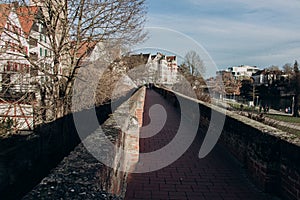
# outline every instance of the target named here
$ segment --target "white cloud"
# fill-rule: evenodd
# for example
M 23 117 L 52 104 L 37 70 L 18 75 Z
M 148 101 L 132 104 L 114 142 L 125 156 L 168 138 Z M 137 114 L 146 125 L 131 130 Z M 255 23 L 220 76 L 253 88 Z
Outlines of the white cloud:
M 244 7 L 245 7 L 249 9 L 259 9 L 264 8 L 276 10 L 296 10 L 298 6 L 299 9 L 300 4 L 299 0 L 249 0 L 210 0 L 209 2 L 205 0 L 186 0 L 187 3 L 190 3 L 197 6 L 204 6 L 208 4 L 211 5 L 218 5 L 221 7 L 225 5 Z
M 219 66 L 229 65 L 246 64 L 264 66 L 269 65 L 270 63 L 279 65 L 283 62 L 292 62 L 300 55 L 300 49 L 295 47 L 300 40 L 300 24 L 298 23 L 300 6 L 300 1 L 293 0 L 279 1 L 281 0 L 269 1 L 257 1 L 231 0 L 223 1 L 213 0 L 208 3 L 201 0 L 187 0 L 195 6 L 210 7 L 210 9 L 218 9 L 211 6 L 216 5 L 222 8 L 222 5 L 233 6 L 232 10 L 239 9 L 247 9 L 244 13 L 240 11 L 241 15 L 234 15 L 228 12 L 210 15 L 208 14 L 199 14 L 192 13 L 185 15 L 179 11 L 171 14 L 150 14 L 148 25 L 153 26 L 157 26 L 171 28 L 189 35 L 204 46 Z M 289 61 L 286 59 L 293 59 Z

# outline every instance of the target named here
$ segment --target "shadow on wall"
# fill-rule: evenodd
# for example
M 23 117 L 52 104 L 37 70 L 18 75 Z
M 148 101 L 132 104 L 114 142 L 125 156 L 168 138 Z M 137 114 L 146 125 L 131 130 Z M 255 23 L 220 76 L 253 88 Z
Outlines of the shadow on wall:
M 254 183 L 263 190 L 268 193 L 282 197 L 283 199 L 296 200 L 300 200 L 300 194 L 299 190 L 300 186 L 300 145 L 299 141 L 289 134 L 269 126 L 231 112 L 220 109 L 215 110 L 211 104 L 198 101 L 187 98 L 187 101 L 197 101 L 201 112 L 200 126 L 206 128 L 209 126 L 212 109 L 216 112 L 227 114 L 224 126 L 219 142 L 223 146 L 232 154 L 233 154 L 244 167 Z M 174 104 L 175 100 L 174 92 L 157 87 L 156 86 L 156 91 L 163 95 L 165 99 Z
M 26 136 L 14 136 L 0 141 L 0 199 L 19 199 L 43 179 L 50 171 L 53 168 L 81 142 L 75 127 L 72 114 L 70 114 L 50 123 L 42 125 L 36 128 L 32 135 Z M 96 109 L 96 114 L 100 125 L 107 119 L 112 112 L 111 107 L 112 101 L 105 104 L 91 109 L 79 112 L 85 117 L 86 122 L 83 123 L 89 124 L 90 117 Z M 86 126 L 81 132 L 81 138 L 84 138 L 95 131 L 98 127 L 97 125 L 93 126 Z M 134 89 L 122 97 L 113 102 L 114 106 L 119 106 L 131 96 L 134 91 Z

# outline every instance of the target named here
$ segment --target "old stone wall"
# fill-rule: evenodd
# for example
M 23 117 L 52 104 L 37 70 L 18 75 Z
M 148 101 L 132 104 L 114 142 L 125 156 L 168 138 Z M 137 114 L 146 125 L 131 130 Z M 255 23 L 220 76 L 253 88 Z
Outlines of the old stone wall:
M 127 172 L 134 169 L 139 157 L 139 128 L 141 125 L 143 109 L 143 105 L 145 98 L 145 86 L 136 92 L 126 101 L 100 126 L 76 147 L 69 156 L 65 157 L 61 163 L 29 193 L 23 199 L 96 199 L 121 199 L 125 195 L 127 178 Z
M 0 140 L 0 199 L 14 199 L 19 198 L 29 191 L 45 177 L 49 172 L 53 168 L 79 144 L 81 140 L 78 135 L 73 119 L 73 115 L 68 115 L 51 123 L 37 127 L 34 132 L 28 133 L 25 135 L 16 135 Z M 89 116 L 95 111 L 100 125 L 107 119 L 112 112 L 111 103 L 107 103 L 107 104 L 94 108 L 80 112 L 83 117 L 83 123 L 89 124 L 90 119 Z M 86 126 L 81 131 L 81 137 L 83 138 L 94 132 L 99 127 L 95 125 L 96 126 Z M 131 91 L 126 95 L 114 101 L 114 107 L 119 105 L 128 99 L 133 91 Z
M 300 142 L 287 133 L 234 113 L 217 107 L 207 103 L 185 97 L 172 91 L 156 87 L 155 89 L 165 97 L 169 101 L 180 109 L 177 102 L 176 98 L 184 98 L 188 101 L 198 102 L 199 107 L 201 114 L 201 119 L 199 123 L 200 127 L 207 130 L 210 122 L 212 111 L 224 116 L 226 113 L 226 118 L 222 133 L 218 143 L 220 145 L 225 146 L 228 151 L 231 152 L 244 167 L 255 184 L 266 192 L 282 197 L 283 199 L 294 200 L 300 200 Z M 193 121 L 193 116 L 189 118 Z

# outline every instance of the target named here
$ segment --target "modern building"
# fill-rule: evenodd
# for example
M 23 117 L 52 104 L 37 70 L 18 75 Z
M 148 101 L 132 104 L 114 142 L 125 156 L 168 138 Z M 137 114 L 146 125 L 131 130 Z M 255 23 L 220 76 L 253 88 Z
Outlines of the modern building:
M 259 69 L 258 67 L 254 66 L 240 65 L 242 66 L 238 66 L 230 67 L 225 71 L 231 72 L 233 76 L 237 79 L 242 79 L 246 77 L 247 78 L 251 77 L 252 75 L 253 74 L 260 70 Z
M 290 76 L 286 74 L 282 71 L 277 71 L 264 69 L 258 71 L 252 75 L 252 79 L 254 80 L 254 84 L 257 85 L 267 85 L 265 86 L 271 85 L 276 82 L 281 82 L 288 81 L 289 77 Z

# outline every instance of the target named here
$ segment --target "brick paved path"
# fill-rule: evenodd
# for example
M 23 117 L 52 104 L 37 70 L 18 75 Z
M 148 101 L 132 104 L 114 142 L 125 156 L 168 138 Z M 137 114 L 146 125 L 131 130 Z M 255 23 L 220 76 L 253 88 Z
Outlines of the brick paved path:
M 182 200 L 187 199 L 192 200 L 235 200 L 239 199 L 244 200 L 269 200 L 273 198 L 266 195 L 255 188 L 247 179 L 240 167 L 231 156 L 226 153 L 221 147 L 216 147 L 206 158 L 199 160 L 198 155 L 203 135 L 200 130 L 193 143 L 187 151 L 176 161 L 169 166 L 157 171 L 141 174 L 130 174 L 129 177 L 125 200 L 142 199 L 178 199 Z M 155 104 L 159 104 L 164 107 L 168 115 L 166 123 L 163 129 L 157 134 L 150 138 L 140 139 L 140 152 L 150 152 L 161 148 L 171 141 L 174 136 L 179 125 L 180 117 L 174 108 L 170 105 L 158 94 L 148 89 L 145 103 L 144 122 L 144 126 L 149 124 L 150 120 L 148 114 L 149 108 Z

